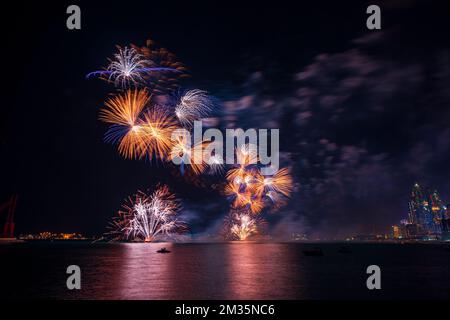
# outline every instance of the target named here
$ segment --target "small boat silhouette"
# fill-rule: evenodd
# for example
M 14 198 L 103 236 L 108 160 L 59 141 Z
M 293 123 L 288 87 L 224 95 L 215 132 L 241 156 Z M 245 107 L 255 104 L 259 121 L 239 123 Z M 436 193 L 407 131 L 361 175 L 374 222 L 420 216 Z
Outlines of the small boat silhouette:
M 303 250 L 303 254 L 306 256 L 323 256 L 324 254 L 321 248 L 315 247 L 316 248 L 308 249 Z
M 157 253 L 168 253 L 172 252 L 168 250 L 164 247 L 162 248 L 158 250 L 157 249 Z

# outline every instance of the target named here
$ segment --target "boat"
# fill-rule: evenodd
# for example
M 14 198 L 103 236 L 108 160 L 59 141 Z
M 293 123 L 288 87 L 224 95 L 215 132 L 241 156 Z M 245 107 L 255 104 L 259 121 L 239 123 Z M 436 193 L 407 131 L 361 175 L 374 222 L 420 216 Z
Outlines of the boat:
M 164 247 L 165 248 L 162 248 L 158 250 L 157 249 L 157 253 L 168 253 L 172 252 L 168 250 Z
M 303 250 L 303 254 L 306 256 L 323 256 L 324 254 L 321 248 L 315 247 L 316 248 L 308 249 Z
M 343 246 L 339 248 L 338 251 L 339 253 L 346 254 L 352 253 L 351 249 L 347 246 Z

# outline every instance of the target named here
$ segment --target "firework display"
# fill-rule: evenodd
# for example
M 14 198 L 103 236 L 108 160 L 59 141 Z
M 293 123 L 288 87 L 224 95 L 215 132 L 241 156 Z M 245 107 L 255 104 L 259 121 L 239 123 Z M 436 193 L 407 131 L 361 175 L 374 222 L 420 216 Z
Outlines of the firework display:
M 259 217 L 265 208 L 269 211 L 273 212 L 282 207 L 290 196 L 293 189 L 293 180 L 287 168 L 282 168 L 272 175 L 268 176 L 262 175 L 258 164 L 257 149 L 255 145 L 249 144 L 245 144 L 235 150 L 235 156 L 237 160 L 237 164 L 226 173 L 227 182 L 224 192 L 231 202 L 231 211 L 230 216 L 225 219 L 225 227 L 229 229 L 226 238 L 231 238 L 237 240 L 245 240 L 254 235 L 258 234 L 258 225 Z M 230 224 L 230 219 L 235 222 Z
M 192 152 L 198 145 L 191 146 L 190 141 L 176 140 L 172 142 L 171 138 L 173 131 L 181 127 L 190 127 L 195 120 L 200 120 L 209 114 L 213 108 L 213 103 L 206 91 L 197 89 L 189 90 L 180 96 L 174 96 L 171 100 L 173 105 L 160 105 L 154 101 L 159 96 L 163 96 L 161 86 L 166 83 L 169 90 L 173 86 L 167 83 L 177 81 L 176 77 L 165 77 L 161 72 L 170 71 L 177 74 L 183 74 L 185 69 L 181 63 L 177 62 L 175 56 L 163 48 L 156 49 L 153 41 L 147 41 L 147 45 L 140 48 L 134 45 L 130 48 L 117 46 L 118 51 L 105 71 L 97 71 L 90 73 L 87 77 L 98 76 L 111 82 L 125 91 L 114 96 L 106 101 L 105 107 L 100 110 L 99 120 L 111 124 L 105 135 L 105 141 L 113 144 L 117 144 L 119 153 L 125 158 L 132 159 L 156 159 L 162 161 L 168 161 L 173 160 L 174 156 L 182 154 L 183 158 L 190 160 L 183 163 L 181 170 L 184 171 L 185 165 L 189 164 L 195 174 L 199 174 L 203 172 L 206 166 L 205 162 L 190 161 Z M 217 172 L 221 170 L 215 166 L 211 172 Z
M 171 72 L 180 72 L 177 69 L 168 67 L 157 66 L 153 66 L 152 60 L 150 60 L 133 48 L 126 47 L 122 48 L 118 46 L 118 53 L 115 54 L 113 59 L 108 60 L 110 63 L 106 69 L 92 72 L 85 76 L 88 78 L 97 76 L 109 82 L 113 82 L 116 87 L 126 88 L 129 87 L 145 86 L 146 82 L 152 73 Z
M 179 90 L 180 86 L 180 80 L 188 76 L 186 67 L 181 63 L 175 55 L 165 48 L 158 46 L 153 40 L 147 40 L 145 46 L 140 47 L 133 44 L 130 45 L 134 49 L 146 59 L 149 68 L 157 68 L 162 69 L 162 72 L 158 72 L 146 73 L 146 86 L 154 95 L 171 94 Z
M 194 121 L 199 120 L 207 116 L 211 112 L 213 107 L 211 99 L 207 94 L 207 92 L 205 91 L 194 89 L 185 92 L 181 97 L 175 109 L 175 113 L 181 124 L 186 127 L 191 127 Z
M 267 195 L 269 194 L 279 193 L 287 197 L 289 197 L 292 191 L 293 182 L 288 170 L 287 168 L 282 168 L 274 174 L 270 176 L 265 176 L 259 175 L 255 182 L 257 191 L 258 193 Z
M 99 119 L 112 125 L 107 132 L 105 136 L 106 141 L 119 144 L 118 149 L 120 154 L 126 158 L 141 158 L 145 155 L 146 145 L 142 120 L 140 118 L 140 114 L 149 100 L 149 96 L 145 90 L 137 91 L 133 91 L 129 90 L 123 95 L 116 96 L 108 100 L 105 104 L 105 108 L 101 109 Z
M 235 240 L 244 241 L 260 233 L 260 229 L 261 229 L 265 222 L 259 217 L 245 211 L 240 211 L 232 210 L 225 220 L 224 229 L 224 237 L 229 240 Z
M 116 47 L 118 51 L 109 62 L 108 67 L 102 71 L 95 71 L 88 74 L 86 78 L 97 77 L 113 84 L 118 89 L 118 93 L 109 98 L 100 110 L 99 119 L 110 125 L 105 134 L 105 141 L 116 145 L 120 155 L 127 159 L 146 159 L 177 164 L 182 176 L 187 177 L 210 175 L 220 177 L 225 173 L 226 183 L 223 191 L 231 203 L 231 212 L 225 220 L 226 238 L 234 240 L 245 240 L 259 233 L 263 214 L 274 211 L 283 206 L 292 192 L 293 182 L 287 168 L 282 168 L 270 176 L 262 176 L 257 146 L 250 143 L 240 145 L 234 149 L 236 163 L 227 169 L 222 156 L 215 152 L 213 154 L 206 152 L 212 141 L 193 142 L 192 135 L 188 133 L 193 127 L 194 121 L 200 121 L 210 116 L 215 107 L 212 97 L 205 91 L 200 89 L 180 90 L 179 81 L 186 73 L 185 67 L 166 49 L 157 47 L 150 39 L 145 46 Z M 174 195 L 164 185 L 148 196 L 141 192 L 129 199 L 112 223 L 113 230 L 110 234 L 115 240 L 151 241 L 178 233 L 187 226 L 175 218 L 180 206 Z
M 208 162 L 209 169 L 211 173 L 212 174 L 217 175 L 221 175 L 224 171 L 224 161 L 222 156 L 216 154 L 209 157 Z
M 170 159 L 176 162 L 175 158 L 177 158 L 180 165 L 180 169 L 183 174 L 185 165 L 189 165 L 192 169 L 195 174 L 200 174 L 206 169 L 207 165 L 204 157 L 203 156 L 205 148 L 208 144 L 208 142 L 200 142 L 194 145 L 193 146 L 186 136 L 178 136 L 175 140 L 174 144 L 170 153 Z
M 128 198 L 118 215 L 113 221 L 111 225 L 112 229 L 110 233 L 115 240 L 140 240 L 146 242 L 150 242 L 161 239 L 173 239 L 176 235 L 185 232 L 185 223 L 181 221 L 176 217 L 180 208 L 180 202 L 169 190 L 167 186 L 160 186 L 152 194 L 148 195 L 141 191 L 133 196 Z

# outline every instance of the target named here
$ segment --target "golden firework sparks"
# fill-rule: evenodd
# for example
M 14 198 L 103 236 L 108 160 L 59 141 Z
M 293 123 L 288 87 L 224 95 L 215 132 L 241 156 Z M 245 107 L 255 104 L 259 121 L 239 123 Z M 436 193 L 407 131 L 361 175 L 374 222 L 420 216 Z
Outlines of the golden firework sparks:
M 243 241 L 259 233 L 258 224 L 260 224 L 261 220 L 244 211 L 237 211 L 233 210 L 229 215 L 226 220 L 225 227 L 225 236 L 230 239 Z
M 293 181 L 288 169 L 287 168 L 283 168 L 279 170 L 272 176 L 260 176 L 257 182 L 258 186 L 257 187 L 258 193 L 262 193 L 270 191 L 274 191 L 282 194 L 287 197 L 289 197 L 292 191 L 293 187 Z
M 145 152 L 151 157 L 162 159 L 167 158 L 174 144 L 171 138 L 172 132 L 178 128 L 174 119 L 161 108 L 156 107 L 151 110 L 144 113 L 142 124 L 138 129 L 142 134 L 145 144 Z
M 118 150 L 120 154 L 126 158 L 142 158 L 145 154 L 146 148 L 146 144 L 144 132 L 141 121 L 139 117 L 142 111 L 149 101 L 149 96 L 146 90 L 128 90 L 124 94 L 115 96 L 107 100 L 104 107 L 100 111 L 99 119 L 112 125 L 107 132 L 104 139 L 114 143 L 119 142 Z
M 188 136 L 184 135 L 178 135 L 175 139 L 174 143 L 170 152 L 170 157 L 173 162 L 176 158 L 179 160 L 174 162 L 181 162 L 180 164 L 183 169 L 184 165 L 189 165 L 195 174 L 200 174 L 206 169 L 207 165 L 204 155 L 204 151 L 206 147 L 210 142 L 208 141 L 204 142 L 200 142 L 192 146 Z
M 107 100 L 105 104 L 105 108 L 101 109 L 100 112 L 99 119 L 107 123 L 125 126 L 132 128 L 137 124 L 140 114 L 145 107 L 149 100 L 149 96 L 147 90 L 128 90 L 124 94 L 115 96 Z

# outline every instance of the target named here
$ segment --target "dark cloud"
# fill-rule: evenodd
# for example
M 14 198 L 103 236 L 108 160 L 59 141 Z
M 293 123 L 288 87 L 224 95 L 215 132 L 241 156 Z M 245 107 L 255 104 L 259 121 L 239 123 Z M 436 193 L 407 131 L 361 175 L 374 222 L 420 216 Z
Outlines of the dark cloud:
M 302 225 L 313 226 L 316 233 L 333 234 L 342 236 L 349 232 L 363 232 L 386 231 L 390 225 L 406 215 L 409 186 L 416 180 L 432 185 L 440 189 L 445 199 L 450 200 L 449 168 L 450 154 L 448 123 L 450 119 L 448 92 L 450 81 L 448 50 L 441 48 L 425 53 L 417 52 L 414 45 L 406 41 L 401 49 L 408 51 L 408 58 L 397 48 L 390 48 L 390 43 L 402 40 L 400 32 L 380 32 L 353 40 L 350 48 L 342 52 L 318 54 L 311 63 L 293 75 L 289 91 L 279 95 L 265 91 L 271 76 L 261 71 L 250 75 L 245 95 L 225 102 L 226 121 L 232 118 L 231 126 L 239 125 L 243 127 L 280 127 L 282 136 L 281 152 L 290 160 L 283 165 L 292 165 L 299 188 L 285 214 L 296 216 L 287 219 L 302 219 Z M 374 43 L 385 49 L 373 50 Z

